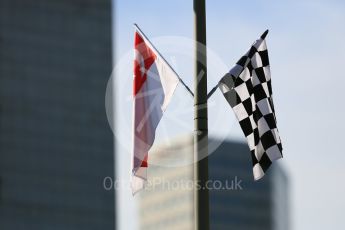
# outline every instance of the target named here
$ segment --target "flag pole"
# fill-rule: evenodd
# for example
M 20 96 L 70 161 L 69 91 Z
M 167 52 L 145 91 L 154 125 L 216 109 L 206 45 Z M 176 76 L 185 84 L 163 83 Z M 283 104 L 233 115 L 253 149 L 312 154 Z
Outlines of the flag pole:
M 168 62 L 164 57 L 153 44 L 140 28 L 135 22 L 134 24 L 133 24 L 135 28 L 144 38 L 148 43 L 150 47 L 151 48 L 160 56 L 165 63 L 175 74 L 179 80 L 180 82 L 190 94 L 193 98 L 194 96 L 194 94 L 187 85 L 177 73 Z
M 207 95 L 207 74 L 206 41 L 206 15 L 205 0 L 193 0 L 195 27 L 195 58 L 194 99 L 194 124 L 195 128 L 194 133 L 194 157 L 195 161 L 194 166 L 194 180 L 199 186 L 195 188 L 194 197 L 195 230 L 209 230 L 209 196 L 208 191 L 205 187 L 208 177 L 208 140 Z

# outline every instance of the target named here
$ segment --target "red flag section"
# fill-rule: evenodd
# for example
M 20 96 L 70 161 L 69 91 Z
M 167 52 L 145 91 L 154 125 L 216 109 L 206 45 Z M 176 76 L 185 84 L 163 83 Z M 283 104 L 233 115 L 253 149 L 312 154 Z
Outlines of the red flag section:
M 134 61 L 134 78 L 133 91 L 134 95 L 136 95 L 143 85 L 147 78 L 147 72 L 148 70 L 154 62 L 156 58 L 156 56 L 149 46 L 146 44 L 141 36 L 137 31 L 135 34 L 135 46 L 136 58 Z

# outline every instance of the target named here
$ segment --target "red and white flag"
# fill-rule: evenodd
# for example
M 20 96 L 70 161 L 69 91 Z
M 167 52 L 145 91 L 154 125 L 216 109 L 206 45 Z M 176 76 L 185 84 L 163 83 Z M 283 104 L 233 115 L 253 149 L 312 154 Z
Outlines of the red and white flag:
M 155 137 L 155 131 L 162 116 L 169 103 L 176 88 L 179 82 L 179 78 L 171 67 L 166 62 L 155 49 L 152 44 L 148 41 L 142 33 L 137 29 L 135 33 L 135 41 L 134 80 L 133 84 L 134 102 L 134 121 L 133 130 L 134 134 L 133 145 L 132 179 L 131 183 L 132 189 L 132 193 L 134 194 L 142 189 L 147 178 L 148 156 L 148 152 L 153 144 Z

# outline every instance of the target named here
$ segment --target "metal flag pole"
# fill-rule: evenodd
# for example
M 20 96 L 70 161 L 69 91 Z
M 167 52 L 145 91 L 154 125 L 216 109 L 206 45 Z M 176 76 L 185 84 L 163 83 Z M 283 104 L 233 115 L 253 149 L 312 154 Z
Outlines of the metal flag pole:
M 207 107 L 207 68 L 206 45 L 206 17 L 205 0 L 193 0 L 195 27 L 195 60 L 194 101 L 194 123 L 195 127 L 194 134 L 194 157 L 195 161 L 194 166 L 194 180 L 199 186 L 195 188 L 194 197 L 195 230 L 209 230 L 209 196 L 208 191 L 205 187 L 208 177 L 208 122 L 207 114 L 208 116 Z

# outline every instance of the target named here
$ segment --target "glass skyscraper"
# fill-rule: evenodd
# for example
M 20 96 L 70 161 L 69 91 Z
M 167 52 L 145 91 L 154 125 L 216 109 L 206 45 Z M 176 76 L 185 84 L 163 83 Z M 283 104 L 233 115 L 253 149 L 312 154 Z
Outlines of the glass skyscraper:
M 111 0 L 0 0 L 0 7 L 0 221 L 0 229 L 74 229 L 115 229 L 114 193 L 103 189 L 103 177 L 114 175 L 113 136 L 106 117 L 104 105 L 105 89 L 112 69 L 111 24 Z

